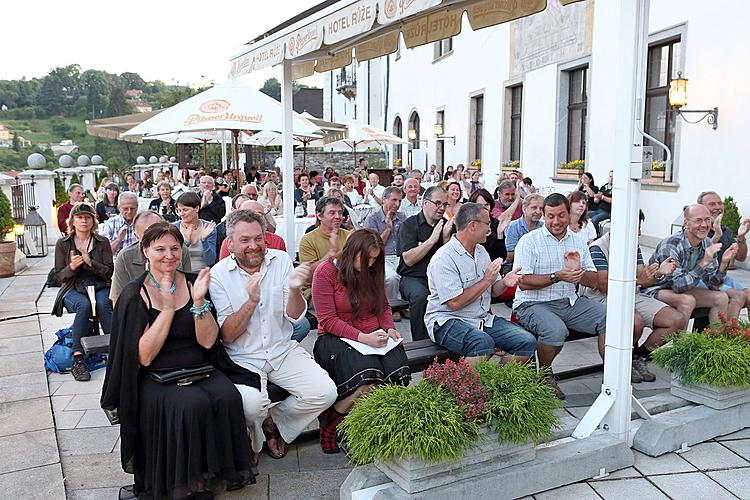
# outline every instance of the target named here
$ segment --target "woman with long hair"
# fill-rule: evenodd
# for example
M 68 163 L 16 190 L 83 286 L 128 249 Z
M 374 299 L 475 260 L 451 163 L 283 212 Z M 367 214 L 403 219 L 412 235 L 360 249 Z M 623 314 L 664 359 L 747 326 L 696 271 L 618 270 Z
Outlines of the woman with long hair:
M 350 234 L 339 258 L 325 260 L 316 268 L 312 282 L 312 296 L 319 324 L 319 335 L 314 348 L 314 358 L 328 373 L 337 386 L 338 392 L 337 402 L 320 416 L 320 441 L 322 450 L 326 453 L 335 453 L 339 451 L 335 427 L 349 411 L 356 399 L 371 390 L 374 385 L 385 383 L 409 384 L 411 377 L 405 352 L 401 344 L 382 355 L 364 355 L 342 339 L 358 342 L 373 347 L 385 347 L 390 339 L 396 341 L 402 337 L 394 327 L 391 308 L 388 303 L 385 290 L 385 268 L 384 245 L 380 235 L 370 229 L 359 229 Z
M 447 185 L 448 199 L 448 206 L 445 210 L 445 215 L 448 219 L 452 219 L 458 211 L 462 205 L 461 201 L 463 196 L 462 187 L 460 182 L 454 180 L 449 182 Z
M 117 408 L 120 419 L 121 457 L 123 470 L 134 475 L 134 493 L 137 498 L 161 499 L 166 498 L 211 499 L 213 495 L 209 488 L 220 481 L 226 481 L 227 489 L 236 489 L 255 482 L 250 463 L 250 453 L 241 395 L 225 373 L 215 368 L 215 361 L 221 358 L 222 343 L 218 341 L 219 329 L 207 296 L 211 274 L 206 267 L 196 275 L 179 272 L 184 236 L 175 226 L 162 221 L 147 229 L 139 243 L 147 261 L 146 272 L 126 286 L 119 297 L 115 310 L 110 355 L 101 401 L 104 409 Z M 244 380 L 252 386 L 260 381 L 253 378 Z M 178 380 L 167 381 L 170 375 Z
M 85 361 L 80 338 L 89 335 L 92 315 L 92 306 L 88 293 L 88 287 L 93 286 L 95 290 L 96 313 L 100 326 L 105 334 L 109 333 L 112 320 L 112 307 L 109 296 L 111 282 L 114 266 L 110 241 L 105 237 L 96 233 L 98 225 L 93 208 L 89 204 L 82 203 L 74 206 L 68 219 L 68 235 L 56 241 L 55 250 L 55 274 L 61 285 L 53 307 L 52 314 L 62 317 L 63 309 L 75 314 L 72 327 L 72 342 L 73 362 L 71 373 L 76 381 L 90 381 L 90 374 Z
M 217 262 L 216 247 L 216 223 L 212 221 L 206 221 L 199 218 L 199 213 L 201 201 L 197 193 L 190 191 L 181 194 L 177 201 L 177 214 L 180 220 L 176 221 L 175 224 L 182 234 L 190 255 L 191 269 L 197 270 L 212 266 Z
M 113 182 L 110 177 L 104 177 L 101 181 L 99 186 L 97 190 L 97 200 L 101 201 L 102 200 L 104 199 L 106 187 L 111 183 Z
M 480 175 L 480 171 L 476 170 L 471 173 L 469 184 L 469 191 L 470 195 L 474 194 L 478 190 L 484 189 L 484 185 L 479 181 Z
M 261 195 L 258 200 L 267 212 L 274 216 L 281 216 L 283 213 L 283 200 L 276 184 L 272 181 L 268 181 L 263 186 Z
M 599 188 L 595 184 L 594 179 L 592 174 L 588 172 L 584 172 L 579 179 L 577 189 L 585 194 L 586 198 L 587 204 L 590 210 L 597 208 L 595 202 L 595 195 L 599 192 Z
M 597 232 L 593 223 L 588 216 L 588 208 L 586 194 L 581 191 L 572 191 L 567 196 L 571 207 L 570 222 L 569 226 L 572 231 L 580 235 L 580 237 L 585 239 L 587 245 L 597 238 Z
M 108 183 L 105 187 L 103 199 L 96 204 L 96 213 L 98 222 L 103 223 L 119 214 L 119 211 L 117 207 L 118 199 L 120 192 L 119 186 L 114 183 Z
M 178 221 L 176 201 L 171 197 L 172 186 L 166 181 L 162 181 L 157 186 L 158 197 L 151 200 L 148 209 L 160 214 L 167 222 L 173 222 Z

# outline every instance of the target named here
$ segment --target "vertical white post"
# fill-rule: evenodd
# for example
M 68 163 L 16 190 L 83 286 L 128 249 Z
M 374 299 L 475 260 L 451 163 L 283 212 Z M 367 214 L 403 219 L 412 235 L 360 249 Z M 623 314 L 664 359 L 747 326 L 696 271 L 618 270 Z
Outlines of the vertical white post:
M 283 237 L 286 243 L 288 253 L 294 258 L 297 249 L 294 201 L 294 172 L 293 144 L 292 101 L 293 97 L 292 90 L 292 66 L 291 61 L 285 59 L 282 66 L 283 72 L 281 86 L 282 120 L 282 144 L 283 166 L 282 170 L 283 188 L 283 207 L 285 224 Z
M 614 145 L 612 160 L 614 167 L 611 239 L 610 247 L 605 360 L 602 391 L 573 434 L 576 438 L 587 437 L 600 422 L 602 429 L 627 442 L 629 438 L 632 390 L 630 383 L 632 348 L 638 213 L 639 179 L 641 175 L 641 138 L 638 130 L 643 112 L 644 78 L 648 22 L 649 0 L 619 0 L 617 41 L 619 66 L 618 73 L 612 80 L 614 89 L 612 93 L 615 118 Z
M 227 160 L 226 141 L 226 137 L 227 131 L 220 131 L 221 141 L 220 140 L 221 146 L 221 152 L 222 172 L 227 171 Z M 206 165 L 206 172 L 210 171 L 208 165 Z M 205 143 L 204 146 L 205 148 Z

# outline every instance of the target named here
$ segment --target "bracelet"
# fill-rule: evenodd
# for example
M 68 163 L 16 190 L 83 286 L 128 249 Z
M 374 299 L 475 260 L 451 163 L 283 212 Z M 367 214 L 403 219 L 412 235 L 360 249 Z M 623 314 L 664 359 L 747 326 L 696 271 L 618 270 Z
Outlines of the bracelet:
M 193 315 L 194 319 L 202 319 L 206 314 L 210 312 L 212 304 L 209 300 L 205 299 L 203 306 L 197 307 L 194 305 L 191 306 L 190 311 Z

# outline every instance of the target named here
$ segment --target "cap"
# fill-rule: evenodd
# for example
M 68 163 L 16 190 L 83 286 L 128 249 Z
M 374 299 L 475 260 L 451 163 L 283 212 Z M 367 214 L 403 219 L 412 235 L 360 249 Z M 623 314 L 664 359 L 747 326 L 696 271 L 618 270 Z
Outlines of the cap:
M 82 214 L 86 214 L 95 217 L 95 212 L 92 206 L 88 204 L 84 203 L 80 203 L 73 207 L 70 216 L 74 216 Z

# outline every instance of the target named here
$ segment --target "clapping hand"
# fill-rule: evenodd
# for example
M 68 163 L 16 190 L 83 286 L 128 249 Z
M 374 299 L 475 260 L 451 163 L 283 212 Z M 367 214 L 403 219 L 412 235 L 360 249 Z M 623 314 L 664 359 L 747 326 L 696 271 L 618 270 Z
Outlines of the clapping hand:
M 90 268 L 92 267 L 92 263 L 90 255 L 87 251 L 81 251 L 81 256 L 85 264 Z
M 331 232 L 329 236 L 329 241 L 330 245 L 328 255 L 330 257 L 335 257 L 339 254 L 340 248 L 338 236 L 338 228 L 334 228 Z
M 290 275 L 288 285 L 290 289 L 299 289 L 308 281 L 311 274 L 311 267 L 310 263 L 305 262 L 294 268 Z
M 669 257 L 660 263 L 658 267 L 658 273 L 662 275 L 670 275 L 676 270 L 677 266 L 677 261 L 673 257 Z
M 76 271 L 84 262 L 84 260 L 82 256 L 77 254 L 73 251 L 71 251 L 70 254 L 70 262 L 69 266 L 71 270 Z
M 168 274 L 165 274 L 159 282 L 159 286 L 162 305 L 162 310 L 174 310 L 174 298 L 173 291 L 170 290 L 173 284 L 172 279 Z
M 519 273 L 521 269 L 520 267 L 514 269 L 503 277 L 502 282 L 507 288 L 516 287 L 520 279 Z
M 564 269 L 557 272 L 556 275 L 559 280 L 575 284 L 579 284 L 584 274 L 584 272 L 580 267 L 576 270 L 572 270 Z
M 490 285 L 494 284 L 499 274 L 503 262 L 503 258 L 498 258 L 491 262 L 487 267 L 484 274 L 484 278 L 488 283 Z
M 714 219 L 713 226 L 714 234 L 712 238 L 712 242 L 718 242 L 721 238 L 723 234 L 723 231 L 721 226 L 723 217 L 723 212 Z
M 393 223 L 392 216 L 393 218 L 393 213 L 389 212 L 387 212 L 385 216 L 385 220 L 386 226 L 387 229 L 392 230 L 393 228 Z
M 571 271 L 579 270 L 581 267 L 581 261 L 579 252 L 575 251 L 570 251 L 564 253 L 564 269 Z
M 443 241 L 445 241 L 449 239 L 451 235 L 452 230 L 454 226 L 454 219 L 452 218 L 445 223 L 443 227 L 442 232 Z
M 734 243 L 729 246 L 722 256 L 721 263 L 729 265 L 735 257 L 737 253 L 738 249 L 738 243 Z
M 249 295 L 249 299 L 257 304 L 260 300 L 260 293 L 261 295 L 260 285 L 263 275 L 258 271 L 249 277 L 247 284 L 247 290 Z
M 721 249 L 723 245 L 720 243 L 714 243 L 712 244 L 706 248 L 705 253 L 705 258 L 712 259 Z
M 504 217 L 506 218 L 501 218 L 498 223 L 497 233 L 498 239 L 502 239 L 505 231 L 512 221 L 510 217 Z
M 193 300 L 196 301 L 200 301 L 204 300 L 208 292 L 210 281 L 210 268 L 206 267 L 199 271 L 198 275 L 193 284 L 192 290 Z
M 745 218 L 747 219 L 744 219 L 739 227 L 737 235 L 740 238 L 744 237 L 748 232 L 750 229 L 750 218 Z
M 118 230 L 118 234 L 116 238 L 118 241 L 122 242 L 126 236 L 128 231 L 128 225 L 123 225 L 119 231 Z
M 441 235 L 444 224 L 445 223 L 443 219 L 442 219 L 437 222 L 433 228 L 430 238 L 427 239 L 433 243 L 431 244 L 437 243 L 437 242 Z
M 216 221 L 212 221 L 207 224 L 202 226 L 200 233 L 200 239 L 205 241 L 215 229 L 216 227 Z

